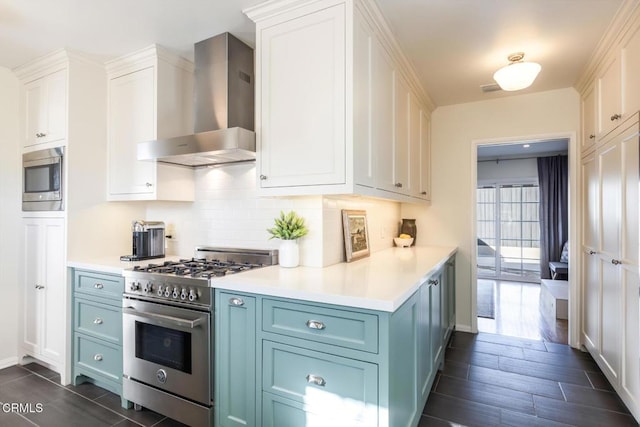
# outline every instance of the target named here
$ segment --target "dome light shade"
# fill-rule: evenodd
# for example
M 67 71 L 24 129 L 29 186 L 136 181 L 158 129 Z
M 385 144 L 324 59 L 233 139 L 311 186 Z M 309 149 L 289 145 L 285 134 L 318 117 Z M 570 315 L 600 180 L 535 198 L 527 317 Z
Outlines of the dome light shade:
M 493 78 L 504 91 L 515 91 L 527 88 L 533 83 L 542 68 L 539 64 L 531 62 L 523 62 L 524 53 L 510 54 L 508 58 L 511 63 L 495 72 Z

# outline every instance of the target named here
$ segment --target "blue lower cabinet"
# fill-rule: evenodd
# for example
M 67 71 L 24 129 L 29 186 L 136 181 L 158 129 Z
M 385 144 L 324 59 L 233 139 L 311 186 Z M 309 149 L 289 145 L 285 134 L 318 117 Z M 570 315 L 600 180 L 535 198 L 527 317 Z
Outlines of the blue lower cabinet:
M 325 353 L 263 340 L 263 390 L 301 403 L 319 413 L 327 413 L 342 419 L 363 422 L 368 425 L 377 425 L 378 389 L 378 365 Z
M 122 342 L 122 294 L 124 290 L 124 280 L 122 276 L 93 271 L 71 269 L 69 276 L 73 278 L 73 311 L 72 315 L 73 335 L 73 369 L 72 384 L 76 385 L 86 382 L 90 382 L 122 396 L 122 373 L 123 369 Z M 121 398 L 121 405 L 126 408 L 131 406 L 130 402 Z

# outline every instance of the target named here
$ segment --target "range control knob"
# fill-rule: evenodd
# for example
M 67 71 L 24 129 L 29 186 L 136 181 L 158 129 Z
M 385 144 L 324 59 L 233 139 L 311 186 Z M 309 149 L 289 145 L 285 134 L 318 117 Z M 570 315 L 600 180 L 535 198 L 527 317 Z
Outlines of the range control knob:
M 189 293 L 188 297 L 189 301 L 193 302 L 194 301 L 198 299 L 198 296 L 195 290 L 193 289 L 189 289 Z
M 170 297 L 171 294 L 171 290 L 169 286 L 166 286 L 164 293 L 164 295 L 166 298 Z
M 148 282 L 144 285 L 143 290 L 145 293 L 149 293 L 153 291 L 153 286 L 152 282 Z
M 163 287 L 162 285 L 158 285 L 157 291 L 157 295 L 161 297 L 162 295 L 163 297 L 164 291 Z
M 130 284 L 129 289 L 132 291 L 136 291 L 140 289 L 140 286 L 138 282 L 132 281 Z
M 176 287 L 173 288 L 172 297 L 175 299 L 179 298 L 179 292 L 180 292 L 178 288 Z
M 180 299 L 184 301 L 185 300 L 187 299 L 187 289 L 183 288 L 182 289 L 180 295 Z

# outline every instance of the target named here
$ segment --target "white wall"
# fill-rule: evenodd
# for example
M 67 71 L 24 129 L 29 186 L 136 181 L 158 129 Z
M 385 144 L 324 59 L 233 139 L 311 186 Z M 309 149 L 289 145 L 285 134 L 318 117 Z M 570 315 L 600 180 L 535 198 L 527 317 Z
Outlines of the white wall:
M 471 330 L 473 322 L 471 317 L 472 309 L 471 259 L 472 253 L 472 218 L 474 207 L 472 203 L 472 153 L 473 141 L 494 139 L 503 140 L 510 138 L 521 140 L 531 136 L 574 132 L 578 134 L 580 121 L 579 94 L 572 88 L 516 96 L 494 100 L 441 107 L 435 110 L 432 117 L 432 203 L 427 207 L 403 204 L 401 211 L 402 217 L 413 217 L 417 218 L 419 245 L 454 245 L 459 247 L 456 270 L 457 287 L 456 292 L 457 314 L 457 327 L 461 330 Z
M 2 153 L 0 160 L 0 242 L 0 309 L 0 342 L 0 369 L 17 363 L 18 341 L 17 326 L 19 315 L 17 302 L 19 298 L 19 283 L 18 276 L 20 239 L 21 189 L 21 159 L 19 143 L 18 110 L 17 106 L 19 102 L 19 82 L 10 70 L 0 66 L 0 146 Z
M 478 184 L 490 184 L 508 181 L 512 183 L 537 182 L 537 160 L 534 158 L 528 158 L 526 159 L 512 159 L 496 161 L 482 161 L 477 163 L 477 174 Z
M 192 203 L 170 202 L 151 202 L 147 204 L 146 219 L 164 221 L 168 227 L 168 233 L 175 238 L 168 243 L 167 252 L 174 255 L 191 256 L 196 245 L 277 249 L 279 244 L 277 239 L 270 240 L 266 229 L 273 226 L 273 219 L 283 211 L 294 210 L 305 219 L 310 233 L 300 240 L 301 265 L 316 267 L 327 266 L 344 260 L 341 209 L 363 209 L 367 211 L 372 252 L 394 245 L 392 237 L 396 235 L 400 209 L 399 203 L 356 197 L 329 197 L 317 196 L 282 198 L 262 198 L 257 196 L 255 162 L 210 168 L 200 168 L 196 170 L 196 201 Z

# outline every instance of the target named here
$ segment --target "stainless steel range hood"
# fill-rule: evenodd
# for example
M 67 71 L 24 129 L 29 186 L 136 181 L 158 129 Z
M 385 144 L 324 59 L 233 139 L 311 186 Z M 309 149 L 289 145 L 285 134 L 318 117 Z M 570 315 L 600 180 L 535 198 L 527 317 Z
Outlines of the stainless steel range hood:
M 254 70 L 253 49 L 229 33 L 224 33 L 195 44 L 194 121 L 194 134 L 137 143 L 138 160 L 151 160 L 194 167 L 227 163 L 255 160 L 254 105 Z

